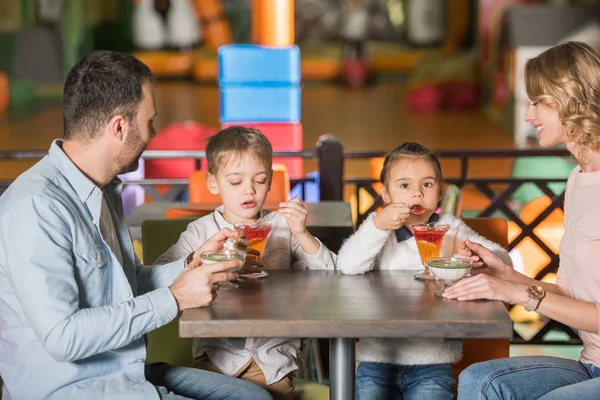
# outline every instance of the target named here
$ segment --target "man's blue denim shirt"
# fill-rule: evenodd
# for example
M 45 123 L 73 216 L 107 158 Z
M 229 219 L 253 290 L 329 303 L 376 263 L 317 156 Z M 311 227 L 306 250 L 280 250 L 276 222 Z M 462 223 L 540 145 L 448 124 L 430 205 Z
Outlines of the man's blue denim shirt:
M 172 320 L 177 314 L 177 304 L 168 287 L 183 269 L 183 259 L 158 267 L 144 267 L 136 257 L 122 208 L 120 180 L 116 179 L 104 188 L 98 187 L 75 166 L 62 150 L 61 140 L 55 140 L 47 156 L 18 178 L 0 198 L 0 375 L 5 382 L 4 397 L 19 400 L 52 399 L 160 399 L 157 391 L 144 377 L 146 351 L 144 335 Z M 109 206 L 122 251 L 123 262 L 122 266 L 102 237 L 99 229 L 103 192 Z

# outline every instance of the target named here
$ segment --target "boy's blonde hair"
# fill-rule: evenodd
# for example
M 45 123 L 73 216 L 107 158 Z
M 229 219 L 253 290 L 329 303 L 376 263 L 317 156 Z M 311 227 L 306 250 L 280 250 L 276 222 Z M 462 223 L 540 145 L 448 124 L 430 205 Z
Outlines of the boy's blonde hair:
M 254 156 L 258 160 L 270 171 L 272 167 L 273 151 L 272 146 L 266 136 L 256 129 L 240 126 L 230 126 L 220 131 L 216 134 L 208 138 L 208 143 L 205 150 L 208 166 L 209 173 L 216 175 L 219 169 L 227 164 L 232 159 L 240 159 L 248 155 Z
M 528 60 L 525 66 L 525 82 L 527 94 L 532 101 L 557 110 L 568 141 L 572 142 L 579 146 L 588 148 L 594 151 L 600 151 L 600 58 L 594 50 L 585 43 L 577 42 L 568 42 L 551 48 L 534 58 Z

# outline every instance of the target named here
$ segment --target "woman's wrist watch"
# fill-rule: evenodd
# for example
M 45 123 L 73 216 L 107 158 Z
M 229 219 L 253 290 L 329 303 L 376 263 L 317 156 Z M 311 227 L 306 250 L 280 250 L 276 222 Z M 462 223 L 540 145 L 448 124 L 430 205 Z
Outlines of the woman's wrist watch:
M 525 310 L 530 311 L 536 311 L 539 305 L 544 298 L 546 294 L 545 290 L 541 286 L 533 284 L 535 285 L 530 285 L 527 289 L 528 294 L 528 298 L 527 302 L 525 306 Z

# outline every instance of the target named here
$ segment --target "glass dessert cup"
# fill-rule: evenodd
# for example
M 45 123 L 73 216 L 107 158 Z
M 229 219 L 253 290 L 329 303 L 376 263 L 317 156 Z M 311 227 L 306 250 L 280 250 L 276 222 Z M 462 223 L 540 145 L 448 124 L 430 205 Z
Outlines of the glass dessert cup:
M 410 229 L 415 239 L 424 270 L 419 272 L 414 275 L 414 279 L 421 281 L 432 281 L 437 280 L 437 277 L 429 271 L 428 262 L 431 259 L 439 257 L 443 240 L 444 237 L 450 226 L 448 224 L 432 223 L 426 224 L 414 224 L 410 225 Z
M 260 260 L 265 247 L 266 242 L 267 238 L 270 233 L 272 229 L 272 223 L 258 221 L 253 224 L 236 224 L 235 227 L 237 229 L 242 229 L 245 234 L 247 242 L 247 248 L 256 250 L 261 253 L 258 257 L 252 254 L 247 254 L 246 257 Z
M 472 261 L 467 258 L 458 256 L 448 257 L 435 258 L 428 260 L 429 271 L 445 284 L 440 290 L 433 293 L 437 297 L 443 297 L 444 292 L 455 283 L 459 281 L 467 275 L 468 275 L 472 267 Z
M 240 266 L 227 269 L 226 272 L 237 272 L 245 262 L 245 254 L 226 249 L 220 249 L 222 250 L 217 250 L 202 252 L 200 256 L 203 265 L 208 265 L 224 261 L 235 260 L 240 260 L 241 262 Z M 227 290 L 233 290 L 239 287 L 237 284 L 230 282 L 219 283 L 220 289 Z

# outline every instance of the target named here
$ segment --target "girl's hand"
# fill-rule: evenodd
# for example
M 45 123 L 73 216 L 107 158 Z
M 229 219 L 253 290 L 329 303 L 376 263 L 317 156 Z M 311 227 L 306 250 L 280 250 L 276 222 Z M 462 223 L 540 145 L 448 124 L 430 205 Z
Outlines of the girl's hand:
M 383 210 L 374 217 L 374 222 L 376 227 L 381 230 L 394 230 L 398 229 L 404 225 L 410 214 L 410 210 L 407 204 L 401 203 L 392 203 L 387 205 Z

